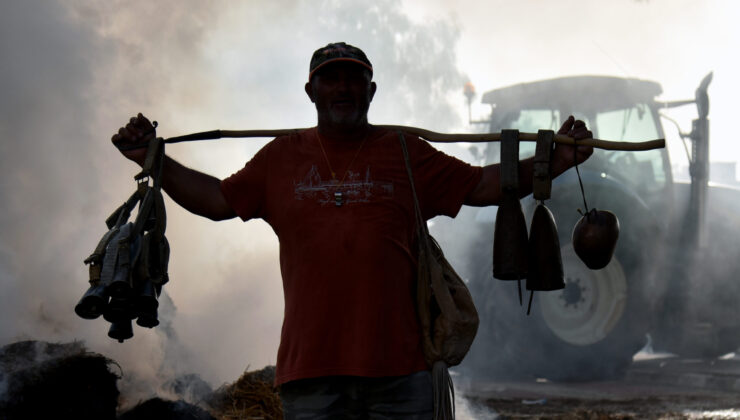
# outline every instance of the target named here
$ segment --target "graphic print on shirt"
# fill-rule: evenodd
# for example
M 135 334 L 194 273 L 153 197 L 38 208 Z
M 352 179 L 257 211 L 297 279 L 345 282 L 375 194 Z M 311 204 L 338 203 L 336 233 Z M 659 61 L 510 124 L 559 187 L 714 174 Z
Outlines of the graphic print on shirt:
M 385 181 L 376 181 L 372 179 L 369 165 L 366 167 L 364 177 L 360 178 L 360 173 L 349 170 L 343 183 L 338 187 L 339 181 L 331 179 L 326 181 L 321 178 L 316 165 L 312 165 L 308 173 L 300 181 L 294 181 L 294 195 L 296 200 L 314 200 L 322 206 L 336 204 L 334 194 L 341 191 L 344 205 L 349 205 L 369 202 L 385 198 L 393 198 L 393 183 Z

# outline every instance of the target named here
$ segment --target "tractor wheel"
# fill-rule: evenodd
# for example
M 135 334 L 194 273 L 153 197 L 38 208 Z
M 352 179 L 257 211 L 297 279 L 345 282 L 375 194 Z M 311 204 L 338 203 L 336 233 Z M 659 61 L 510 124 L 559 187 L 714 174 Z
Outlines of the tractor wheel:
M 642 286 L 643 282 L 634 256 L 630 258 L 623 253 L 615 255 L 612 260 L 603 270 L 590 270 L 576 255 L 570 243 L 561 247 L 565 276 L 566 289 L 550 292 L 538 292 L 538 310 L 533 309 L 533 323 L 536 327 L 534 339 L 541 350 L 533 374 L 553 380 L 589 380 L 614 378 L 622 376 L 631 363 L 633 355 L 645 345 L 649 325 L 648 312 Z
M 649 325 L 640 272 L 639 257 L 619 250 L 629 251 L 630 247 L 620 247 L 610 263 L 602 270 L 590 270 L 576 255 L 569 241 L 561 249 L 566 287 L 562 290 L 547 292 L 535 292 L 530 316 L 525 315 L 529 295 L 522 280 L 523 306 L 519 306 L 515 281 L 501 281 L 490 278 L 476 284 L 471 290 L 475 297 L 481 320 L 478 336 L 464 365 L 464 370 L 474 375 L 495 379 L 524 379 L 545 378 L 556 381 L 598 380 L 621 377 L 631 363 L 633 355 L 644 346 Z

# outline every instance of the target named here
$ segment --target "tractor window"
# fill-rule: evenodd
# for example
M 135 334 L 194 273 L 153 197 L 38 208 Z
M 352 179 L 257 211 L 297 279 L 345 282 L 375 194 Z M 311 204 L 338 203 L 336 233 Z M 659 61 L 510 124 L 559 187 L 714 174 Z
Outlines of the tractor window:
M 519 111 L 506 113 L 507 114 L 493 114 L 491 129 L 493 133 L 505 129 L 516 129 L 521 132 L 534 133 L 541 129 L 549 129 L 557 131 L 560 126 L 560 112 L 557 110 L 543 109 L 527 109 Z M 533 156 L 535 152 L 536 146 L 535 142 L 520 142 L 520 146 L 519 155 L 521 159 L 527 158 Z M 488 147 L 488 163 L 499 162 L 499 151 L 500 147 L 499 143 L 490 143 Z
M 519 114 L 519 118 L 513 121 L 509 128 L 513 129 L 517 129 L 521 132 L 534 133 L 541 129 L 548 130 L 548 129 L 558 131 L 560 124 L 560 113 L 556 110 L 544 109 L 546 110 L 522 110 Z M 520 142 L 520 149 L 519 153 L 520 159 L 532 157 L 535 152 L 536 146 L 536 142 Z
M 650 109 L 646 104 L 639 104 L 633 107 L 611 111 L 598 113 L 595 119 L 594 136 L 601 139 L 617 141 L 637 142 L 655 139 L 659 137 L 657 126 Z M 605 156 L 609 163 L 610 175 L 627 180 L 634 185 L 643 188 L 648 192 L 661 189 L 665 186 L 666 180 L 663 164 L 663 155 L 660 150 L 652 150 L 636 152 L 612 151 L 605 151 Z

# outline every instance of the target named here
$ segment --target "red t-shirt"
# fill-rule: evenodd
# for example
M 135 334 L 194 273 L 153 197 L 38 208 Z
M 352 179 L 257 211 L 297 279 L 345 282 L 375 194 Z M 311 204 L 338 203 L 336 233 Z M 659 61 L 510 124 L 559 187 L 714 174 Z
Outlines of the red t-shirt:
M 284 318 L 277 360 L 276 384 L 298 379 L 334 375 L 347 375 L 373 377 L 403 375 L 426 369 L 415 308 L 416 249 L 412 242 L 415 230 L 413 202 L 398 133 L 374 127 L 358 155 L 360 141 L 335 142 L 322 138 L 326 159 L 320 147 L 316 127 L 297 134 L 277 138 L 261 149 L 241 170 L 221 182 L 221 189 L 227 201 L 241 219 L 261 218 L 269 223 L 279 238 L 285 306 Z M 440 152 L 415 136 L 405 135 L 422 212 L 427 219 L 440 215 L 456 216 L 467 194 L 480 182 L 482 170 Z M 343 206 L 336 206 L 334 195 L 339 190 L 343 196 Z M 336 173 L 336 181 L 332 179 L 327 159 Z

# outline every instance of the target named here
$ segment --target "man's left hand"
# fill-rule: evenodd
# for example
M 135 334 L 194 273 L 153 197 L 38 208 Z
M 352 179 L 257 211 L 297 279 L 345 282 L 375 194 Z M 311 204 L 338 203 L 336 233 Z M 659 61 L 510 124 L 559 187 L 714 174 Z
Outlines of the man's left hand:
M 593 147 L 581 145 L 576 146 L 557 144 L 554 151 L 552 163 L 553 167 L 553 175 L 556 176 L 575 165 L 581 163 L 590 157 L 593 152 Z M 577 140 L 592 138 L 593 135 L 591 131 L 587 129 L 586 125 L 582 120 L 577 120 L 571 115 L 562 125 L 557 134 L 567 135 Z

